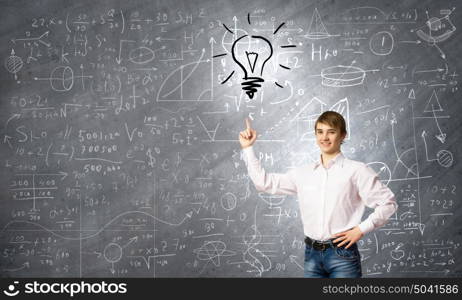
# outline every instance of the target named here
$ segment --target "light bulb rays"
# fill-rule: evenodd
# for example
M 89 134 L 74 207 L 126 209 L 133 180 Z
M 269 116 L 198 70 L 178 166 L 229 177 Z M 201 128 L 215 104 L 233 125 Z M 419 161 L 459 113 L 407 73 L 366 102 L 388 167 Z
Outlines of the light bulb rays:
M 236 27 L 233 33 L 224 23 L 223 26 L 228 32 L 233 34 L 233 39 L 234 41 L 230 50 L 234 63 L 242 70 L 241 85 L 242 89 L 251 100 L 265 81 L 264 76 L 263 76 L 266 63 L 273 57 L 274 50 L 271 42 L 266 37 L 259 35 L 241 34 L 243 35 L 237 36 Z M 229 81 L 236 72 L 232 71 L 220 84 L 224 84 Z M 273 32 L 274 36 L 286 23 L 281 23 Z M 290 70 L 290 67 L 280 64 L 278 65 L 285 70 Z M 228 54 L 220 54 L 212 56 L 213 58 L 222 57 Z M 285 45 L 280 48 L 290 48 L 295 47 L 295 45 Z M 250 26 L 250 14 L 247 14 L 247 21 Z M 280 88 L 285 88 L 280 84 L 276 82 L 274 83 Z

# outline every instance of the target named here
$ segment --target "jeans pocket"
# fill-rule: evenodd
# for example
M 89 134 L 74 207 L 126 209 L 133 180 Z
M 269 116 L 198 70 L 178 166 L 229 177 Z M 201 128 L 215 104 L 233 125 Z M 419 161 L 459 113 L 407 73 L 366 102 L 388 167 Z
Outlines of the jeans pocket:
M 347 249 L 344 247 L 335 247 L 335 252 L 337 256 L 341 258 L 346 260 L 353 261 L 359 259 L 359 252 L 356 245 L 354 245 Z

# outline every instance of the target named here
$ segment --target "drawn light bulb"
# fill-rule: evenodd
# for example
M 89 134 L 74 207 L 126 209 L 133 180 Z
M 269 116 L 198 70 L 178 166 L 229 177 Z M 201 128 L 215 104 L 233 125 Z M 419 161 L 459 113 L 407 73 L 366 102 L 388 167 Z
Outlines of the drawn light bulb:
M 243 35 L 234 42 L 232 48 L 232 56 L 234 60 L 244 72 L 243 82 L 241 84 L 243 89 L 251 100 L 258 89 L 264 81 L 262 77 L 264 68 L 267 61 L 272 57 L 273 51 L 271 43 L 265 38 L 261 36 L 253 36 Z M 255 48 L 252 46 L 256 44 L 255 51 L 249 51 L 249 48 Z

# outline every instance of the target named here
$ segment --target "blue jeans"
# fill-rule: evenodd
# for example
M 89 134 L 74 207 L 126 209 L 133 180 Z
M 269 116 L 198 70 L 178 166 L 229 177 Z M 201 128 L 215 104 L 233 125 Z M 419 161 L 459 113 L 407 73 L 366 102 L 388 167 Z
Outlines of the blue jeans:
M 317 250 L 306 244 L 305 254 L 304 271 L 304 277 L 315 278 L 358 278 L 362 277 L 360 254 L 356 243 L 346 249 L 343 247 L 337 247 L 331 242 L 331 247 L 324 250 Z

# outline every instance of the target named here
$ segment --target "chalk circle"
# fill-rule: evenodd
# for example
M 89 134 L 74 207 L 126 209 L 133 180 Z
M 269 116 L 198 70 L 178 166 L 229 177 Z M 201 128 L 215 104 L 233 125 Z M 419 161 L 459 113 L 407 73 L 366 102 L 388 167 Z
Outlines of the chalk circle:
M 345 87 L 359 85 L 363 83 L 365 76 L 365 71 L 359 67 L 338 65 L 339 66 L 334 66 L 326 68 L 321 71 L 322 85 L 326 86 L 335 87 Z
M 271 206 L 276 206 L 281 205 L 284 201 L 286 197 L 285 196 L 277 195 L 271 195 L 263 193 L 258 193 L 259 197 L 266 203 Z
M 372 53 L 379 56 L 383 56 L 388 55 L 392 52 L 394 45 L 394 40 L 393 36 L 390 32 L 384 31 L 380 31 L 382 32 L 378 32 L 372 36 L 369 42 L 369 46 Z
M 67 66 L 61 66 L 56 68 L 52 71 L 49 81 L 54 91 L 68 91 L 72 88 L 74 81 L 74 76 L 72 68 L 71 68 Z
M 229 192 L 228 192 L 221 197 L 220 202 L 223 209 L 227 211 L 230 211 L 236 208 L 237 203 L 237 199 L 235 195 L 233 193 Z
M 153 50 L 147 47 L 142 46 L 142 47 L 137 48 L 130 51 L 129 56 L 129 61 L 130 61 L 136 64 L 145 64 L 150 62 L 155 58 L 155 54 Z
M 115 263 L 119 261 L 121 259 L 122 255 L 122 247 L 119 245 L 115 243 L 110 243 L 105 247 L 104 252 L 104 257 L 107 261 L 111 263 Z
M 15 74 L 18 73 L 23 66 L 24 64 L 21 58 L 17 56 L 13 55 L 12 55 L 8 57 L 5 62 L 5 67 L 9 73 Z
M 448 167 L 450 167 L 453 163 L 453 157 L 452 153 L 446 150 L 442 150 L 437 153 L 437 160 L 440 165 L 447 168 Z

